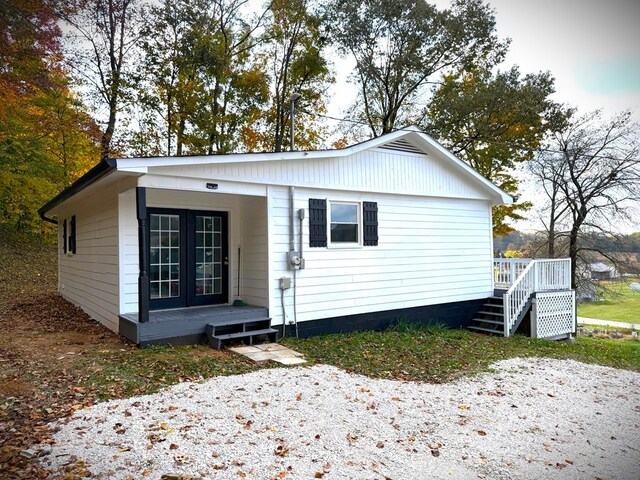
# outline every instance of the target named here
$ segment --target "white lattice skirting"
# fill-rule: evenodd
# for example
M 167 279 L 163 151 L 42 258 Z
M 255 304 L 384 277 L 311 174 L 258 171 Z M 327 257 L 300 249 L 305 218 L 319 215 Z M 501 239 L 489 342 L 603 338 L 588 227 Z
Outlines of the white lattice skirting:
M 538 292 L 535 296 L 535 304 L 532 310 L 532 336 L 536 338 L 548 338 L 567 335 L 574 332 L 575 322 L 575 292 L 571 290 L 567 291 Z

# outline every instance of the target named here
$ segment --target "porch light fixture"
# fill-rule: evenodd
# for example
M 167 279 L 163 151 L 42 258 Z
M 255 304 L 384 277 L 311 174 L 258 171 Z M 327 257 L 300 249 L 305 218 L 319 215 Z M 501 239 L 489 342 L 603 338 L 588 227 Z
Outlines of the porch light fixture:
M 301 98 L 301 94 L 297 93 L 293 93 L 290 98 L 290 151 L 294 151 L 294 124 L 295 102 Z

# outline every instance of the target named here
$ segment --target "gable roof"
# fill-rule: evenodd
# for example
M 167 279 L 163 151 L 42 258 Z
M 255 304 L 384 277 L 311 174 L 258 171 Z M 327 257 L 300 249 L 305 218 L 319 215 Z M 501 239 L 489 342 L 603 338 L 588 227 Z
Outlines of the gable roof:
M 158 167 L 185 166 L 254 162 L 268 162 L 306 159 L 305 160 L 347 157 L 366 150 L 377 148 L 402 152 L 429 154 L 435 153 L 457 172 L 461 176 L 489 193 L 501 203 L 510 204 L 514 201 L 511 197 L 477 172 L 466 163 L 458 158 L 430 136 L 413 125 L 342 149 L 336 149 L 263 153 L 233 153 L 221 155 L 209 155 L 140 157 L 111 159 L 95 167 L 77 181 L 39 209 L 41 217 L 56 206 L 103 177 L 115 171 L 137 174 L 146 174 L 149 168 Z

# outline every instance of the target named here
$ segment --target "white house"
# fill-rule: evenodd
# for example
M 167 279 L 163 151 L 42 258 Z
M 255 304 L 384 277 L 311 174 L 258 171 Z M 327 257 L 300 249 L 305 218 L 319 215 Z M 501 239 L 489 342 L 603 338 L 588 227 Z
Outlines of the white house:
M 467 326 L 494 287 L 491 206 L 511 203 L 511 198 L 420 130 L 409 128 L 339 150 L 117 159 L 102 162 L 39 210 L 43 219 L 58 223 L 59 249 L 59 290 L 62 296 L 83 308 L 91 317 L 139 344 L 201 341 L 206 332 L 221 339 L 249 336 L 242 331 L 271 334 L 277 330 L 301 336 L 369 328 L 380 329 L 397 320 L 441 322 L 451 326 Z

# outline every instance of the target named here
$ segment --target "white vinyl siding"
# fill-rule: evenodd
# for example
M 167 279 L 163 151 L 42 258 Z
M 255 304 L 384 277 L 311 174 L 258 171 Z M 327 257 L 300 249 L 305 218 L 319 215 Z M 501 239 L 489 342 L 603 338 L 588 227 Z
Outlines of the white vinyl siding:
M 112 330 L 118 331 L 119 292 L 118 281 L 118 210 L 117 193 L 105 190 L 95 194 L 90 202 L 69 202 L 58 212 L 60 240 L 63 220 L 67 218 L 67 232 L 70 233 L 70 218 L 76 215 L 76 254 L 63 253 L 62 242 L 59 242 L 59 292 L 66 299 L 79 306 L 93 318 Z
M 356 153 L 352 156 L 320 159 L 302 159 L 278 161 L 208 164 L 209 165 L 167 166 L 150 167 L 149 173 L 190 178 L 224 180 L 286 186 L 291 185 L 305 187 L 363 192 L 396 193 L 463 198 L 489 199 L 487 192 L 468 180 L 461 177 L 448 162 L 435 156 L 377 149 Z
M 400 195 L 360 194 L 345 192 L 331 192 L 331 196 L 356 202 L 375 200 L 378 204 L 378 222 L 379 246 L 354 249 L 308 248 L 308 220 L 303 226 L 305 268 L 296 273 L 296 299 L 298 322 L 355 314 L 484 298 L 492 293 L 491 215 L 488 202 L 472 200 L 409 197 Z M 289 202 L 287 188 L 271 188 L 273 221 L 272 256 L 274 269 L 271 274 L 272 316 L 275 324 L 281 323 L 279 277 L 293 275 L 286 267 L 286 253 L 289 247 Z M 322 198 L 324 192 L 297 188 L 295 192 L 295 209 L 308 208 L 308 198 Z M 288 289 L 285 293 L 285 306 L 288 320 L 293 317 L 293 291 Z
M 267 307 L 269 299 L 268 280 L 268 263 L 269 255 L 267 242 L 268 230 L 267 201 L 265 197 L 248 197 L 242 197 L 241 203 L 242 207 L 241 219 L 242 231 L 240 298 L 249 305 Z M 229 253 L 237 258 L 237 249 Z M 233 292 L 237 290 L 235 283 Z

